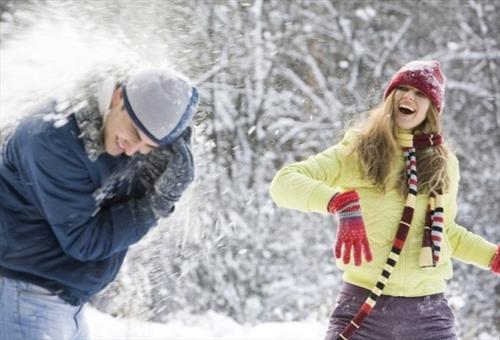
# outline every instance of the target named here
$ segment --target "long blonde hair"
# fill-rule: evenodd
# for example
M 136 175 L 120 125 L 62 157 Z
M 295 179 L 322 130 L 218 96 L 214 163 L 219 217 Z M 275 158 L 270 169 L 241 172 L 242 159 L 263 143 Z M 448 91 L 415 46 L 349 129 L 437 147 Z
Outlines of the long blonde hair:
M 360 161 L 362 173 L 370 179 L 379 190 L 383 191 L 389 189 L 390 173 L 400 148 L 396 138 L 396 127 L 393 116 L 394 108 L 394 90 L 379 106 L 371 110 L 369 117 L 359 125 L 360 135 L 355 149 Z M 443 144 L 438 146 L 417 150 L 417 168 L 419 193 L 443 193 L 448 190 L 449 182 L 447 170 L 448 148 Z M 425 120 L 413 130 L 413 134 L 432 133 L 441 132 L 441 123 L 439 114 L 435 107 L 431 104 Z M 408 189 L 404 168 L 396 185 L 402 195 L 406 196 Z

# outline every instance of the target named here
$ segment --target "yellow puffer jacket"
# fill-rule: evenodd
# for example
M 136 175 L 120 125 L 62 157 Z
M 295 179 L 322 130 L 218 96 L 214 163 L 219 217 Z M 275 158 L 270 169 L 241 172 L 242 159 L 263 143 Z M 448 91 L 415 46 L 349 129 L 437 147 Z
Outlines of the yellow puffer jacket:
M 358 268 L 352 262 L 346 266 L 341 260 L 337 260 L 336 265 L 344 271 L 343 278 L 346 282 L 369 289 L 373 288 L 388 257 L 401 217 L 405 200 L 395 189 L 382 193 L 373 186 L 369 180 L 363 178 L 355 153 L 352 152 L 357 133 L 350 130 L 340 143 L 304 161 L 291 164 L 281 169 L 274 178 L 270 187 L 270 193 L 275 203 L 279 206 L 306 212 L 327 213 L 327 203 L 336 192 L 354 190 L 359 194 L 362 214 L 374 259 L 368 263 L 364 261 Z M 452 277 L 452 268 L 451 257 L 488 269 L 497 246 L 455 224 L 454 220 L 457 212 L 456 198 L 458 190 L 459 170 L 457 157 L 450 152 L 448 166 L 448 171 L 451 184 L 449 192 L 444 195 L 444 216 L 445 226 L 440 259 L 436 267 L 421 268 L 418 263 L 422 239 L 423 227 L 427 210 L 428 195 L 424 194 L 418 195 L 412 226 L 398 262 L 384 290 L 384 294 L 395 296 L 421 296 L 443 292 L 446 287 L 446 281 Z M 391 171 L 390 180 L 396 182 L 404 166 L 402 151 L 400 159 Z

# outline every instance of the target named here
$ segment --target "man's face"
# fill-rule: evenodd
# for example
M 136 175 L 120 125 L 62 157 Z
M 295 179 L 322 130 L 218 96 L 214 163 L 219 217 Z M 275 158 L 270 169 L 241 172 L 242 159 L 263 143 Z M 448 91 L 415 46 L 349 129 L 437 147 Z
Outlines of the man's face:
M 147 154 L 159 145 L 150 139 L 137 127 L 128 114 L 123 103 L 123 95 L 121 89 L 116 89 L 113 95 L 110 111 L 106 117 L 104 124 L 104 141 L 105 151 L 112 156 L 117 156 L 124 154 L 131 156 L 137 152 Z

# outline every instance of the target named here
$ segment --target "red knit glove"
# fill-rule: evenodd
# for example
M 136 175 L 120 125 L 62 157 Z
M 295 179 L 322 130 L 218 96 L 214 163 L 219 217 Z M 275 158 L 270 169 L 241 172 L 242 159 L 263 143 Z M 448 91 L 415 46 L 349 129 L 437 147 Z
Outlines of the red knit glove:
M 500 274 L 500 245 L 498 245 L 497 248 L 496 252 L 493 257 L 491 263 L 491 271 L 494 273 Z
M 372 255 L 366 233 L 364 224 L 361 213 L 358 194 L 354 191 L 347 192 L 334 195 L 329 202 L 327 210 L 337 216 L 338 226 L 334 254 L 337 259 L 341 257 L 343 248 L 343 263 L 347 265 L 350 261 L 351 250 L 353 250 L 354 256 L 354 262 L 356 266 L 361 265 L 362 252 L 369 263 L 372 259 Z

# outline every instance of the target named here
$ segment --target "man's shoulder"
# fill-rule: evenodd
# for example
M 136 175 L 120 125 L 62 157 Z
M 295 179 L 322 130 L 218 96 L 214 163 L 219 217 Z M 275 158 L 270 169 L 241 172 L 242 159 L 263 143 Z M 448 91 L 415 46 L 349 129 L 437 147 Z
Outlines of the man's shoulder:
M 78 139 L 78 133 L 74 119 L 71 115 L 61 116 L 63 115 L 49 114 L 45 114 L 35 113 L 22 119 L 17 126 L 14 134 L 15 138 L 20 139 L 23 145 L 52 144 L 57 144 L 58 142 L 71 143 L 73 141 Z
M 16 128 L 16 133 L 23 136 L 27 141 L 33 139 L 37 140 L 44 139 L 50 141 L 53 137 L 63 139 L 77 140 L 79 134 L 73 108 L 66 103 L 61 103 L 55 100 L 50 100 L 37 108 L 20 120 Z
M 57 111 L 56 107 L 53 103 L 22 118 L 14 129 L 10 138 L 10 150 L 23 158 L 30 159 L 46 159 L 49 154 L 67 159 L 80 158 L 79 154 L 84 152 L 79 136 L 79 132 L 74 115 Z

